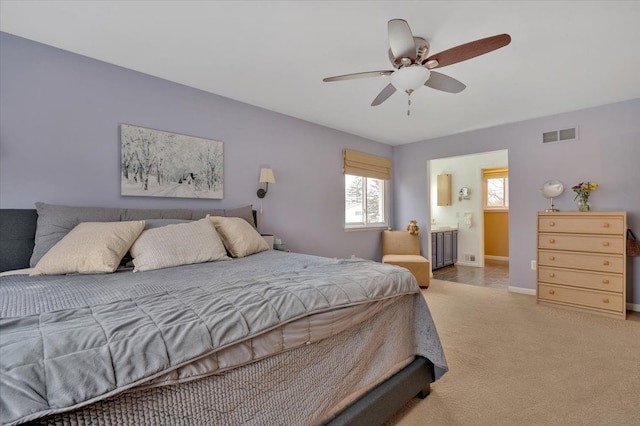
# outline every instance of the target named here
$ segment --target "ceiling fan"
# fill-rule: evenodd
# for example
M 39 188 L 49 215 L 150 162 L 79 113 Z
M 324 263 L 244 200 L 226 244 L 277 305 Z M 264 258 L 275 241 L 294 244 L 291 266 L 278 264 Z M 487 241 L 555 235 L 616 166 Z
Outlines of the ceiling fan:
M 402 19 L 393 19 L 388 22 L 389 52 L 389 58 L 395 70 L 370 71 L 324 78 L 323 82 L 329 82 L 381 76 L 390 76 L 391 81 L 378 95 L 373 101 L 371 106 L 376 106 L 382 103 L 398 90 L 406 92 L 409 96 L 408 105 L 411 105 L 410 95 L 423 85 L 437 90 L 452 93 L 458 93 L 467 88 L 464 84 L 453 78 L 432 70 L 467 60 L 484 54 L 508 45 L 512 38 L 507 34 L 497 35 L 463 44 L 433 55 L 428 56 L 430 44 L 426 39 L 419 37 L 414 37 L 407 22 Z M 407 115 L 411 114 L 408 109 Z

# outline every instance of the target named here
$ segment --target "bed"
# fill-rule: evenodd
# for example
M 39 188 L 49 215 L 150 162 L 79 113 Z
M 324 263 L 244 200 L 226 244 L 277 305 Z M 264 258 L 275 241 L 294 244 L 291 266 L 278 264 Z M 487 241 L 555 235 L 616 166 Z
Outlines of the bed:
M 136 271 L 124 265 L 111 274 L 38 275 L 11 274 L 0 277 L 0 419 L 3 424 L 307 424 L 380 424 L 412 398 L 427 396 L 431 383 L 447 371 L 446 360 L 426 304 L 412 275 L 405 269 L 360 259 L 331 259 L 272 250 L 263 250 L 241 257 Z M 226 232 L 213 218 L 238 218 L 255 226 L 255 212 L 248 206 L 239 209 L 214 211 L 82 208 L 37 203 L 37 210 L 0 210 L 0 272 L 38 266 L 80 222 L 155 223 L 159 232 L 213 219 L 221 236 Z M 144 234 L 144 229 L 131 248 L 132 253 Z

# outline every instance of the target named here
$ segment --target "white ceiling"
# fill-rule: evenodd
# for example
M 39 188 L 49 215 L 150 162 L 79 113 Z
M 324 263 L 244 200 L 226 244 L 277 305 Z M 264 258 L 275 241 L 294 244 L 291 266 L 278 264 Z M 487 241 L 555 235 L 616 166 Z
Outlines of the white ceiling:
M 168 1 L 0 1 L 0 27 L 2 31 L 319 124 L 392 145 L 407 143 L 476 129 L 640 97 L 640 1 L 582 1 Z M 387 21 L 396 18 L 407 20 L 414 34 L 430 41 L 432 54 L 470 41 L 502 33 L 511 34 L 512 44 L 497 51 L 437 70 L 466 83 L 467 89 L 456 95 L 423 87 L 412 95 L 411 117 L 406 115 L 407 94 L 397 93 L 380 106 L 370 107 L 373 98 L 389 83 L 389 76 L 323 84 L 323 77 L 373 70 L 392 69 L 388 59 Z

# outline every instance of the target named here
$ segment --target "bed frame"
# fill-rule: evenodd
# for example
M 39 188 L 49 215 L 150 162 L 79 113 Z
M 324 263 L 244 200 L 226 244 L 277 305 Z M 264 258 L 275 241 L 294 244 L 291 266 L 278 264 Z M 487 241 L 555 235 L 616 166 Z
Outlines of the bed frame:
M 406 367 L 387 380 L 371 390 L 349 406 L 327 424 L 334 426 L 343 425 L 379 425 L 383 423 L 414 397 L 426 398 L 430 391 L 430 384 L 435 380 L 434 365 L 426 358 L 418 356 Z M 33 209 L 0 209 L 0 271 L 28 268 L 30 259 L 34 246 L 37 218 L 37 211 Z M 254 220 L 256 214 L 254 210 Z

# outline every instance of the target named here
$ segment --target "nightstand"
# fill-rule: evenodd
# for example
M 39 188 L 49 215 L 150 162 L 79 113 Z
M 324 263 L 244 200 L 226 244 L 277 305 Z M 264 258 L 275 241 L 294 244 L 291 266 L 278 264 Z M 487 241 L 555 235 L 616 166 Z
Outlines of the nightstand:
M 270 234 L 260 234 L 267 243 L 269 247 L 269 249 L 273 249 L 274 247 L 274 235 Z

